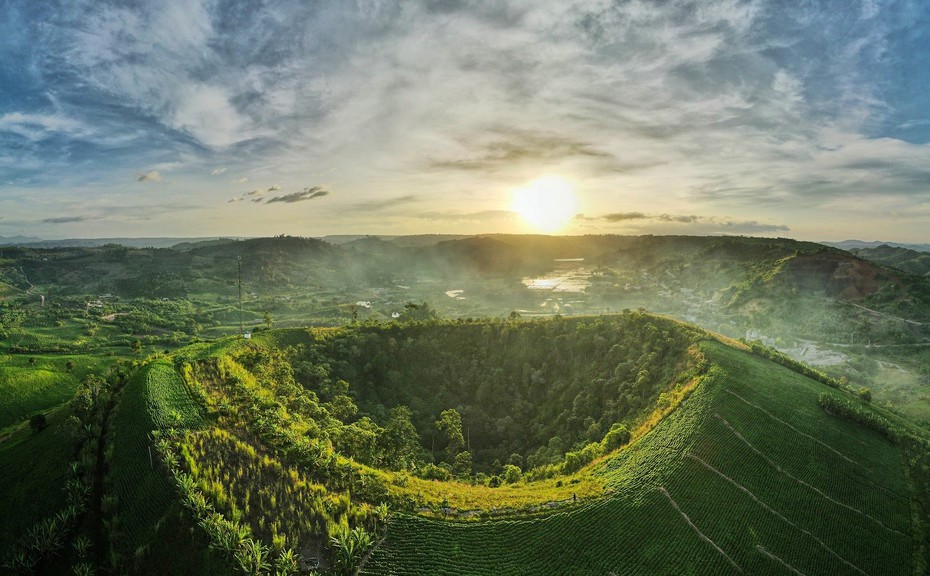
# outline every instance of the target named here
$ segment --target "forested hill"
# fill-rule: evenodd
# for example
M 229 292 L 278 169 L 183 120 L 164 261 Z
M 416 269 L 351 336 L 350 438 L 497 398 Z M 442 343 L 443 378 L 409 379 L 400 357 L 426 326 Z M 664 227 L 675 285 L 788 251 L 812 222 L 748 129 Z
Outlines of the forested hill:
M 515 323 L 506 321 L 454 322 L 408 326 L 365 325 L 332 332 L 297 349 L 293 362 L 296 380 L 326 398 L 334 381 L 345 380 L 360 411 L 381 421 L 396 406 L 409 406 L 421 438 L 431 438 L 436 420 L 444 409 L 459 411 L 468 444 L 479 467 L 490 472 L 494 461 L 506 463 L 514 453 L 530 468 L 561 461 L 565 453 L 602 440 L 615 423 L 631 425 L 658 404 L 670 404 L 667 395 L 675 385 L 683 385 L 697 373 L 698 353 L 690 349 L 696 333 L 672 321 L 633 313 L 617 317 L 558 319 L 549 322 Z M 448 446 L 441 441 L 436 447 L 444 451 Z
M 432 310 L 449 317 L 505 316 L 514 311 L 524 315 L 566 315 L 643 308 L 671 314 L 732 336 L 744 336 L 748 329 L 785 340 L 803 338 L 852 344 L 869 342 L 914 343 L 930 339 L 930 278 L 906 271 L 909 265 L 895 261 L 893 268 L 835 248 L 787 239 L 733 237 L 488 235 L 468 238 L 365 237 L 334 244 L 311 238 L 282 237 L 185 243 L 174 248 L 142 249 L 113 245 L 91 248 L 0 248 L 0 303 L 41 316 L 45 326 L 79 314 L 93 322 L 128 323 L 134 333 L 143 337 L 154 330 L 177 332 L 177 322 L 154 318 L 133 324 L 131 318 L 144 314 L 137 301 L 167 300 L 195 311 L 197 325 L 207 335 L 228 334 L 231 325 L 278 325 L 339 324 L 355 319 L 387 320 L 405 315 L 409 304 L 427 302 Z M 243 311 L 237 309 L 241 279 Z
M 821 255 L 817 281 L 803 287 L 817 291 L 836 292 L 836 269 L 851 265 L 875 268 L 868 274 L 893 283 L 906 282 L 872 264 L 865 264 L 850 253 L 813 243 L 783 239 L 727 237 L 653 236 L 550 236 L 489 235 L 423 243 L 410 242 L 406 236 L 384 240 L 369 236 L 336 245 L 310 238 L 284 237 L 178 243 L 174 248 L 130 248 L 116 243 L 97 247 L 30 248 L 5 247 L 0 254 L 0 281 L 15 288 L 67 294 L 111 293 L 122 296 L 194 296 L 215 291 L 235 280 L 237 258 L 243 260 L 242 275 L 253 291 L 270 292 L 352 279 L 373 284 L 379 279 L 438 275 L 446 278 L 544 273 L 558 260 L 577 259 L 605 267 L 630 266 L 651 274 L 672 267 L 692 273 L 686 283 L 700 285 L 698 276 L 709 271 L 727 272 L 718 282 L 737 280 L 752 271 L 763 271 L 785 258 Z M 867 296 L 875 290 L 868 288 L 854 296 Z M 822 257 L 828 252 L 830 263 Z
M 872 248 L 858 248 L 850 249 L 850 252 L 860 257 L 883 265 L 896 268 L 914 274 L 926 276 L 930 273 L 930 253 L 918 251 L 902 247 L 896 247 L 884 245 Z
M 80 382 L 73 398 L 51 411 L 43 426 L 18 426 L 0 444 L 0 495 L 15 503 L 4 518 L 0 564 L 12 571 L 45 574 L 274 574 L 516 576 L 529 573 L 664 575 L 699 574 L 913 575 L 926 573 L 930 510 L 930 451 L 926 433 L 833 379 L 759 345 L 746 346 L 664 317 L 631 310 L 620 314 L 536 319 L 430 320 L 383 324 L 360 322 L 339 328 L 271 329 L 244 338 L 228 337 L 121 362 L 97 377 L 81 360 L 69 366 L 59 356 L 18 357 L 1 372 L 21 379 L 34 365 Z

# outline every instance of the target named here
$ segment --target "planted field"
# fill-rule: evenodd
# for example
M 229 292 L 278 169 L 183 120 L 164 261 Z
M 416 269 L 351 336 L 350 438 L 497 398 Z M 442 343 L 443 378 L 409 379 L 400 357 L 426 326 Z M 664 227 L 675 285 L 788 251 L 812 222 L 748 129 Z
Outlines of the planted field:
M 3 512 L 0 522 L 0 554 L 5 551 L 6 545 L 22 535 L 37 521 L 57 512 L 65 503 L 65 482 L 69 475 L 69 463 L 73 459 L 74 441 L 64 421 L 68 414 L 64 409 L 50 412 L 48 419 L 48 427 L 36 434 L 27 427 L 19 429 L 0 440 L 0 508 Z
M 752 574 L 859 575 L 910 574 L 919 561 L 910 516 L 910 496 L 898 450 L 877 433 L 823 412 L 816 403 L 825 386 L 749 354 L 713 342 L 702 345 L 717 369 L 685 403 L 644 438 L 604 466 L 603 475 L 613 494 L 589 506 L 535 520 L 457 524 L 401 515 L 392 518 L 386 537 L 361 571 L 365 574 Z
M 192 428 L 203 424 L 198 405 L 190 396 L 184 384 L 169 363 L 156 361 L 145 367 L 126 385 L 112 425 L 113 451 L 111 466 L 112 491 L 117 500 L 119 535 L 117 540 L 122 550 L 130 553 L 150 541 L 156 530 L 156 524 L 169 507 L 173 497 L 173 487 L 155 458 L 156 452 L 152 440 L 152 432 L 161 426 L 184 427 Z
M 188 389 L 171 364 L 164 361 L 156 361 L 149 365 L 145 373 L 145 394 L 150 417 L 156 428 L 195 428 L 203 425 L 203 419 L 201 413 L 201 407 L 191 395 Z
M 46 356 L 0 355 L 0 429 L 22 421 L 34 414 L 45 411 L 70 399 L 88 370 L 97 366 L 101 360 L 87 356 Z M 67 362 L 72 362 L 72 369 L 68 369 Z
M 247 524 L 255 536 L 278 547 L 298 548 L 302 555 L 318 556 L 321 541 L 325 543 L 328 526 L 338 523 L 341 516 L 351 513 L 350 506 L 351 497 L 346 493 L 329 493 L 324 486 L 310 481 L 298 470 L 284 466 L 278 459 L 262 453 L 225 430 L 213 428 L 190 433 L 181 442 L 184 466 L 196 483 L 196 487 L 214 502 L 217 510 L 232 520 Z M 353 516 L 353 522 L 361 519 Z

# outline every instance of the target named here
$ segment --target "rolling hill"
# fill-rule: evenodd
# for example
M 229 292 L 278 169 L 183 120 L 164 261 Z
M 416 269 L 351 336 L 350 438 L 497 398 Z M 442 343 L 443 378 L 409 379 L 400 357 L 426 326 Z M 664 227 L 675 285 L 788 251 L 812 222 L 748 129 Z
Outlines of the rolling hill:
M 914 256 L 897 249 L 855 253 L 781 238 L 596 237 L 489 236 L 478 237 L 348 238 L 338 244 L 307 238 L 217 240 L 158 250 L 121 247 L 4 248 L 0 268 L 0 391 L 5 399 L 0 416 L 0 493 L 10 514 L 0 530 L 7 569 L 47 573 L 95 570 L 136 574 L 308 572 L 384 574 L 688 573 L 923 574 L 927 569 L 930 476 L 925 375 L 930 331 L 930 283 L 899 265 Z M 845 363 L 811 369 L 754 341 L 746 345 L 727 339 L 747 335 L 792 351 L 796 359 L 818 361 L 817 346 L 830 345 Z M 237 308 L 237 256 L 242 256 L 243 307 Z M 236 339 L 240 319 L 253 338 Z
M 500 574 L 920 574 L 927 570 L 930 444 L 922 430 L 859 399 L 835 380 L 761 347 L 750 348 L 667 319 L 634 312 L 611 316 L 531 321 L 436 322 L 263 332 L 252 339 L 197 344 L 141 365 L 119 390 L 105 437 L 109 454 L 99 502 L 107 502 L 97 521 L 103 553 L 98 559 L 129 573 L 147 574 L 187 565 L 202 573 L 271 573 L 273 565 L 336 574 Z M 495 399 L 507 413 L 528 418 L 519 428 L 538 431 L 535 436 L 511 436 L 492 410 Z M 460 416 L 459 446 L 447 425 L 452 410 Z M 623 408 L 615 400 L 641 398 L 640 406 Z M 507 469 L 499 458 L 514 451 Z M 467 468 L 456 450 L 469 454 Z

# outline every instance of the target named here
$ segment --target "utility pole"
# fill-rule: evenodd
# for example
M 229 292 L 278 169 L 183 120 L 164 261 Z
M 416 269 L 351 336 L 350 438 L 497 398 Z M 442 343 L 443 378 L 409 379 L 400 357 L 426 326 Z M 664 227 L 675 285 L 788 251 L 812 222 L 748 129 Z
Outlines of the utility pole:
M 240 332 L 240 338 L 242 338 L 244 334 L 242 318 L 242 295 L 241 272 L 241 256 L 237 256 L 237 278 L 238 292 L 239 308 L 238 312 Z

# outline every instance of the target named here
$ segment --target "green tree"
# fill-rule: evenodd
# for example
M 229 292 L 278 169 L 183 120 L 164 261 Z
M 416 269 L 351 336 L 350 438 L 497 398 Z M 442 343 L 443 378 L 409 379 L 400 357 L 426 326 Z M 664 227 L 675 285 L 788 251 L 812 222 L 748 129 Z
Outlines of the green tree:
M 872 398 L 871 390 L 867 387 L 860 387 L 857 392 L 857 394 L 860 398 L 866 402 L 871 402 Z
M 414 466 L 419 450 L 419 437 L 415 428 L 411 421 L 412 413 L 407 406 L 397 406 L 389 411 L 389 419 L 380 438 L 381 447 L 386 463 L 394 469 L 406 469 Z
M 512 464 L 508 464 L 503 467 L 503 480 L 505 483 L 512 484 L 520 481 L 522 477 L 522 473 L 521 469 L 517 466 Z
M 357 413 L 358 409 L 350 397 L 343 394 L 341 394 L 334 397 L 331 402 L 326 405 L 331 414 L 336 418 L 344 422 L 346 421 Z
M 438 312 L 433 309 L 428 303 L 424 301 L 419 304 L 411 302 L 404 305 L 405 310 L 400 316 L 399 320 L 404 321 L 428 321 L 440 319 Z
M 338 433 L 338 441 L 337 446 L 340 452 L 352 457 L 358 461 L 371 465 L 378 465 L 383 456 L 378 449 L 378 439 L 383 430 L 367 417 L 363 417 L 354 423 L 341 427 Z
M 453 467 L 454 473 L 459 476 L 467 476 L 472 473 L 473 465 L 473 461 L 472 454 L 467 451 L 461 451 L 455 457 Z
M 445 436 L 447 443 L 447 450 L 448 454 L 457 454 L 461 452 L 465 444 L 464 440 L 461 416 L 456 409 L 452 408 L 443 411 L 440 415 L 440 419 L 435 422 L 436 428 Z
M 606 453 L 614 450 L 626 444 L 630 441 L 631 436 L 629 431 L 624 424 L 614 423 L 602 441 L 603 452 Z
M 578 452 L 569 452 L 565 454 L 563 465 L 563 471 L 567 474 L 573 473 L 580 469 L 583 465 Z
M 96 396 L 89 387 L 83 386 L 75 393 L 70 402 L 70 406 L 75 415 L 82 421 L 87 421 L 94 408 L 96 400 Z

